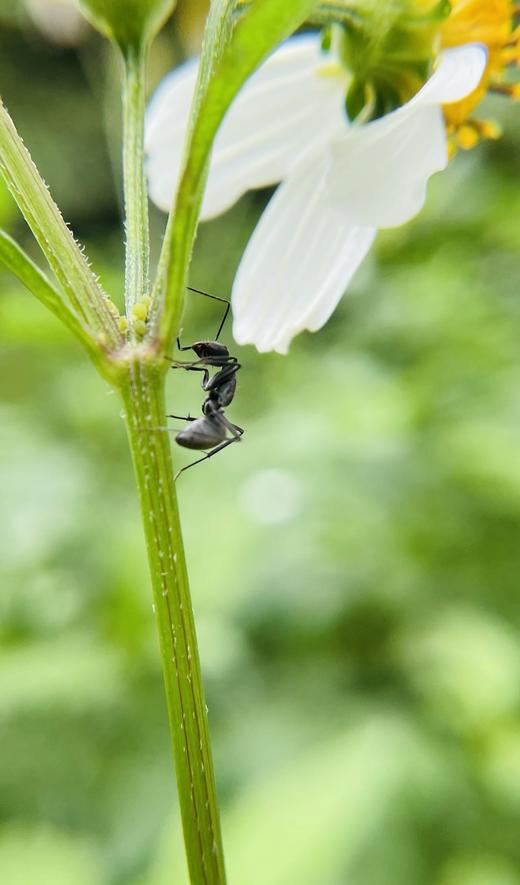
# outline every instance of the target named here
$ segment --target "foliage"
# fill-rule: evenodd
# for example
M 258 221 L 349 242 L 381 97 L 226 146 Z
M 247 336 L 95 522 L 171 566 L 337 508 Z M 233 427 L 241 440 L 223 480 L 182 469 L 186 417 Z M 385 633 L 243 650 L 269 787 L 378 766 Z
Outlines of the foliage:
M 74 333 L 120 398 L 130 447 L 148 557 L 171 740 L 191 885 L 225 885 L 225 873 L 220 820 L 198 647 L 181 530 L 169 438 L 161 432 L 166 410 L 164 384 L 171 343 L 179 334 L 185 284 L 202 196 L 203 177 L 184 175 L 164 236 L 165 244 L 159 264 L 159 284 L 149 288 L 149 225 L 143 149 L 147 43 L 174 5 L 168 0 L 140 0 L 124 7 L 118 0 L 81 0 L 94 24 L 121 48 L 123 55 L 122 85 L 123 133 L 122 141 L 125 245 L 125 315 L 121 314 L 92 271 L 83 248 L 75 240 L 3 102 L 0 101 L 0 171 L 8 189 L 31 230 L 59 284 L 56 289 L 17 242 L 4 231 L 0 254 L 5 264 Z M 229 101 L 262 58 L 303 21 L 314 0 L 288 0 L 282 15 L 272 0 L 255 0 L 237 24 L 227 30 L 226 22 L 235 12 L 227 1 L 214 0 L 209 14 L 200 70 L 212 72 L 207 81 L 202 75 L 193 104 L 193 124 L 186 148 L 188 171 L 192 155 L 208 157 L 216 130 L 215 112 L 222 117 L 227 104 L 213 107 L 214 126 L 207 132 L 196 120 L 216 82 L 218 95 L 230 80 Z M 183 231 L 184 248 L 175 249 L 176 230 Z M 232 68 L 219 62 L 234 59 Z M 168 283 L 165 291 L 161 284 L 164 276 Z
M 243 443 L 185 476 L 180 487 L 224 815 L 225 836 L 231 885 L 519 885 L 520 676 L 518 591 L 520 510 L 519 199 L 514 188 L 520 135 L 509 120 L 504 140 L 457 160 L 432 186 L 427 208 L 411 226 L 380 236 L 377 251 L 326 330 L 295 343 L 289 358 L 239 353 L 244 366 L 231 416 L 248 429 Z M 172 775 L 153 617 L 146 587 L 146 566 L 123 431 L 109 388 L 96 378 L 73 339 L 7 274 L 1 289 L 0 574 L 1 669 L 0 864 L 7 885 L 25 882 L 101 885 L 184 885 L 178 820 L 171 806 Z M 93 42 L 84 47 L 83 61 L 12 30 L 3 32 L 0 71 L 8 105 L 68 218 L 99 262 L 107 291 L 120 291 L 120 230 L 109 162 L 100 138 L 99 106 L 85 77 L 101 49 Z M 255 195 L 200 230 L 191 281 L 226 296 L 232 273 L 266 195 Z M 218 319 L 203 299 L 192 299 L 184 323 L 187 337 L 210 333 Z M 179 410 L 197 410 L 201 392 L 190 377 L 170 379 Z M 26 233 L 7 196 L 0 195 L 0 216 L 18 240 Z M 164 219 L 152 217 L 155 246 Z M 168 40 L 157 57 L 173 62 Z M 176 830 L 178 848 L 172 857 L 171 832 Z M 25 76 L 16 75 L 23 52 Z

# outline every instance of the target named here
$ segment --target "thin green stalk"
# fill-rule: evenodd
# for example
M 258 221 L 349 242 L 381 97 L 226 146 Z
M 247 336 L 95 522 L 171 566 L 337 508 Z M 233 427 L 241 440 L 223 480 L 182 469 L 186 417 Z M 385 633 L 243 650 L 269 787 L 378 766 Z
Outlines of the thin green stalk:
M 146 52 L 145 48 L 130 48 L 123 57 L 124 68 L 123 83 L 123 157 L 126 245 L 125 290 L 127 315 L 131 315 L 131 307 L 148 294 L 149 276 L 149 227 L 146 183 L 144 171 L 144 125 L 145 103 L 145 72 Z
M 7 185 L 35 236 L 60 285 L 78 314 L 97 332 L 102 332 L 107 344 L 116 348 L 123 342 L 117 325 L 117 311 L 112 303 L 98 285 L 85 257 L 66 224 L 47 187 L 38 172 L 4 105 L 0 100 L 0 170 Z
M 139 492 L 153 588 L 154 608 L 158 629 L 170 728 L 191 885 L 225 885 L 225 875 L 219 816 L 198 650 L 177 503 L 168 435 L 161 430 L 165 421 L 164 370 L 136 362 L 122 391 L 128 433 Z

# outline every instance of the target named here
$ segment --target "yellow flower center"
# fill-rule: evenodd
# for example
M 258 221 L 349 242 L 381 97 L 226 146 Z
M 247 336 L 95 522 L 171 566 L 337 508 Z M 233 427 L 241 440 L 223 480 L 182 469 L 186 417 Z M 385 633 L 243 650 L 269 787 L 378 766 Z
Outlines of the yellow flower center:
M 515 99 L 520 99 L 520 84 L 507 82 L 506 77 L 509 66 L 518 66 L 520 59 L 520 28 L 514 28 L 514 19 L 519 9 L 509 0 L 452 0 L 452 11 L 441 27 L 441 44 L 443 48 L 449 48 L 472 42 L 479 42 L 485 45 L 488 51 L 488 60 L 485 72 L 479 86 L 463 100 L 444 106 L 445 119 L 452 149 L 457 146 L 466 149 L 472 147 L 482 138 L 497 138 L 501 132 L 495 123 L 471 119 L 470 115 L 488 92 L 496 92 Z

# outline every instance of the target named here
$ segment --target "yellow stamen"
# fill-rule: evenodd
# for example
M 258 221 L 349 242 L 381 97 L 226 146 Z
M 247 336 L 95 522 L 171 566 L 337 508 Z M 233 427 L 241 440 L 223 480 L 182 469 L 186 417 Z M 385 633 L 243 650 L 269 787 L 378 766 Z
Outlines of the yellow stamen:
M 474 146 L 482 138 L 498 138 L 499 128 L 493 123 L 481 123 L 469 119 L 472 112 L 489 91 L 520 101 L 520 84 L 503 82 L 507 66 L 520 64 L 520 27 L 514 27 L 514 18 L 520 11 L 510 0 L 452 0 L 452 10 L 441 30 L 442 48 L 456 47 L 470 42 L 480 42 L 486 46 L 488 53 L 487 65 L 481 83 L 470 95 L 460 101 L 444 106 L 444 112 L 448 134 L 452 133 L 456 144 L 464 149 Z
M 339 78 L 346 79 L 345 70 L 339 62 L 333 61 L 329 62 L 325 62 L 318 67 L 316 71 L 317 75 L 329 78 Z
M 491 82 L 488 87 L 488 91 L 491 93 L 504 96 L 512 99 L 513 100 L 520 100 L 520 84 L 504 84 Z
M 504 66 L 516 64 L 520 61 L 520 47 L 518 46 L 503 49 L 501 53 L 501 59 Z
M 456 141 L 458 146 L 464 150 L 468 150 L 474 147 L 480 140 L 479 134 L 475 127 L 469 124 L 468 122 L 459 127 L 456 133 Z
M 491 140 L 496 140 L 501 137 L 502 131 L 500 125 L 493 121 L 479 121 L 478 125 L 481 138 Z

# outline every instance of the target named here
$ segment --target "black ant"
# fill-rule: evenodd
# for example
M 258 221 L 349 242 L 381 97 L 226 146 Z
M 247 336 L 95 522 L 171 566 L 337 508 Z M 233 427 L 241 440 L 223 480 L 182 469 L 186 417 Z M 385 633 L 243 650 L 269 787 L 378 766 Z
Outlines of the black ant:
M 230 310 L 230 301 L 191 287 L 186 287 L 191 291 L 227 305 L 214 340 L 205 340 L 182 346 L 178 336 L 176 345 L 181 352 L 191 350 L 199 357 L 195 362 L 180 362 L 172 360 L 172 368 L 182 368 L 188 371 L 203 372 L 201 387 L 207 394 L 202 406 L 202 417 L 197 419 L 187 416 L 168 415 L 168 417 L 191 422 L 177 434 L 175 440 L 181 446 L 195 450 L 212 449 L 207 454 L 178 471 L 175 480 L 184 471 L 218 453 L 231 444 L 241 440 L 244 430 L 228 420 L 223 411 L 232 402 L 236 389 L 236 374 L 241 367 L 236 357 L 230 355 L 228 347 L 218 340 Z M 208 366 L 220 368 L 212 377 L 208 370 Z

